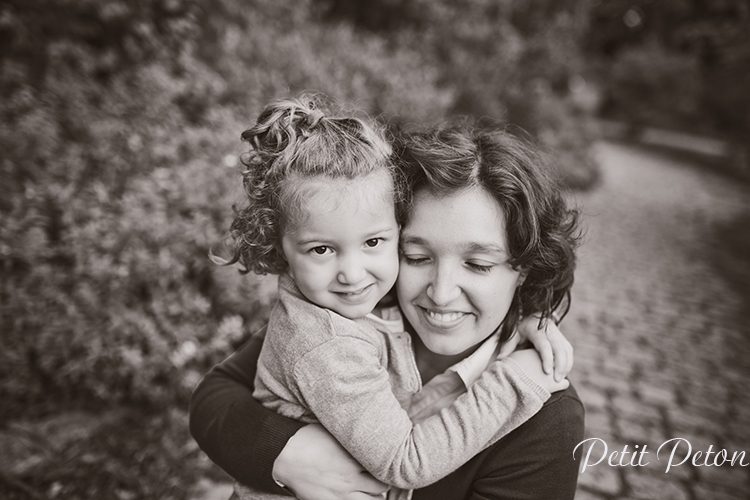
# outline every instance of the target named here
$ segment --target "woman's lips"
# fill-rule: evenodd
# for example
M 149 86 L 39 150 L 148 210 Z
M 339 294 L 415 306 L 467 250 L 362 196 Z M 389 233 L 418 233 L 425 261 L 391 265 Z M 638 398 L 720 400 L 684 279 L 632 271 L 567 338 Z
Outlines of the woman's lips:
M 418 306 L 427 323 L 435 327 L 442 328 L 450 328 L 460 323 L 468 314 L 468 313 L 456 311 L 441 311 Z

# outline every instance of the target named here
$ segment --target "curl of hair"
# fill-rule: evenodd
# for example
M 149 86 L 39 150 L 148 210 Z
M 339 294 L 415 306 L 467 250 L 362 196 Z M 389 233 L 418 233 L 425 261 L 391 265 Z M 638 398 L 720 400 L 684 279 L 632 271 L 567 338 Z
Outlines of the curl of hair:
M 525 280 L 517 289 L 508 313 L 502 325 L 501 341 L 505 341 L 513 334 L 520 318 L 538 314 L 541 321 L 546 321 L 559 309 L 565 314 L 569 305 L 576 261 L 575 251 L 580 242 L 579 215 L 577 210 L 568 207 L 560 187 L 551 177 L 544 159 L 527 140 L 504 129 L 474 128 L 470 124 L 401 134 L 396 147 L 399 164 L 407 179 L 407 191 L 411 196 L 423 189 L 438 196 L 451 194 L 474 186 L 481 186 L 497 201 L 504 214 L 509 251 L 509 265 L 525 273 Z M 407 219 L 411 200 L 406 200 Z
M 350 116 L 331 116 L 325 109 L 323 97 L 318 95 L 304 95 L 298 98 L 285 99 L 271 103 L 260 113 L 254 126 L 242 132 L 241 137 L 251 147 L 240 159 L 245 168 L 242 174 L 247 203 L 243 208 L 234 207 L 235 216 L 228 233 L 234 244 L 233 254 L 229 261 L 212 257 L 215 262 L 223 265 L 240 264 L 242 273 L 252 271 L 259 274 L 279 274 L 288 267 L 281 248 L 281 239 L 288 224 L 300 223 L 304 214 L 304 193 L 298 189 L 299 179 L 319 177 L 354 179 L 384 168 L 390 173 L 393 180 L 395 202 L 399 207 L 405 181 L 392 160 L 392 147 L 383 130 L 378 124 L 365 118 Z

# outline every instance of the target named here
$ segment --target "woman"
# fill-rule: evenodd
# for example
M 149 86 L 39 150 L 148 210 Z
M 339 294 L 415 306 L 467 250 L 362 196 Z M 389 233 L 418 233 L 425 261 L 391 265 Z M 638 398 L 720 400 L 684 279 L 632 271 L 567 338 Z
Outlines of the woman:
M 505 132 L 453 128 L 408 136 L 399 143 L 399 155 L 412 195 L 401 237 L 402 258 L 397 287 L 398 302 L 411 328 L 416 361 L 424 386 L 412 399 L 410 415 L 435 412 L 457 398 L 511 336 L 519 317 L 538 314 L 545 320 L 563 303 L 573 282 L 576 213 L 567 209 L 560 193 L 544 174 L 540 161 L 523 142 Z M 194 394 L 191 406 L 191 433 L 211 458 L 237 479 L 269 491 L 280 491 L 272 476 L 303 498 L 367 498 L 384 490 L 384 486 L 359 470 L 321 428 L 299 424 L 262 410 L 251 398 L 254 362 L 260 344 L 257 339 L 209 373 Z M 447 477 L 414 493 L 414 498 L 574 498 L 577 470 L 572 450 L 583 438 L 583 408 L 573 388 L 554 394 L 536 416 Z

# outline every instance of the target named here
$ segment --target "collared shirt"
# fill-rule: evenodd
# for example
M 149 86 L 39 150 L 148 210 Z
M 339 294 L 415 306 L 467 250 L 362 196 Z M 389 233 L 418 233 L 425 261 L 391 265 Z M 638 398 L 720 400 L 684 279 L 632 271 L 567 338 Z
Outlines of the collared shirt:
M 444 372 L 434 377 L 423 386 L 420 391 L 413 395 L 409 404 L 406 409 L 412 421 L 417 423 L 437 413 L 444 408 L 449 406 L 474 383 L 496 358 L 500 348 L 498 331 L 485 340 L 475 352 L 452 366 Z
M 446 416 L 438 418 L 424 418 L 417 429 L 406 407 L 421 385 L 410 337 L 399 324 L 384 326 L 383 322 L 395 321 L 388 314 L 353 321 L 308 302 L 288 275 L 279 277 L 279 301 L 272 311 L 263 348 L 258 361 L 254 395 L 265 407 L 285 416 L 309 422 L 320 421 L 360 463 L 376 477 L 388 483 L 404 487 L 419 487 L 439 479 L 458 467 L 480 451 L 524 422 L 541 408 L 549 393 L 527 376 L 515 362 L 493 364 L 473 398 L 457 398 L 467 389 L 457 372 L 451 372 L 460 384 L 450 392 L 455 394 L 445 406 Z M 241 498 L 266 498 L 239 485 L 235 491 Z M 505 402 L 501 408 L 490 403 L 498 398 Z M 444 406 L 430 405 L 430 415 Z M 483 422 L 477 426 L 466 426 L 464 422 Z

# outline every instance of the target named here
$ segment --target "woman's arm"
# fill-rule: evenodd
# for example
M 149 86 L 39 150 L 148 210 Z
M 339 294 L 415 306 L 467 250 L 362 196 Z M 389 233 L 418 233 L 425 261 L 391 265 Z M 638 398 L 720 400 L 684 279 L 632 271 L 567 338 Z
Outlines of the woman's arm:
M 544 500 L 552 498 L 563 500 L 574 499 L 582 449 L 578 449 L 574 460 L 573 449 L 584 439 L 584 408 L 572 385 L 566 390 L 554 394 L 534 417 L 471 460 L 460 469 L 443 479 L 425 488 L 415 491 L 413 500 L 440 498 L 448 500 L 469 498 L 475 500 L 514 500 L 520 498 L 531 500 Z
M 265 328 L 254 335 L 235 353 L 209 371 L 193 392 L 190 403 L 190 433 L 210 459 L 238 481 L 269 492 L 284 494 L 284 490 L 277 485 L 271 476 L 274 462 L 288 441 L 304 424 L 281 416 L 264 408 L 252 397 L 252 393 L 257 361 L 265 334 Z
M 265 328 L 257 333 L 233 355 L 213 368 L 203 379 L 193 392 L 190 403 L 190 432 L 203 451 L 219 466 L 238 481 L 270 493 L 289 494 L 274 481 L 275 476 L 302 500 L 353 500 L 370 498 L 387 490 L 388 486 L 376 480 L 340 446 L 336 440 L 319 425 L 305 425 L 295 420 L 280 416 L 259 404 L 252 396 L 257 361 L 265 334 Z

